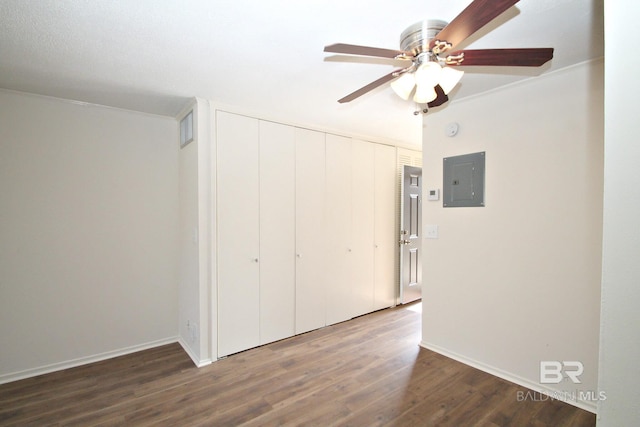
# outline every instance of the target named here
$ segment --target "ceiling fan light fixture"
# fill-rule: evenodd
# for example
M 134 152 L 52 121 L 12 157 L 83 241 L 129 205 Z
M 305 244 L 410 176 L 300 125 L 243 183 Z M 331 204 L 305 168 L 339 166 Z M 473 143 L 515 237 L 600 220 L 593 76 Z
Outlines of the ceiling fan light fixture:
M 439 83 L 443 90 L 446 95 L 459 83 L 461 79 L 464 74 L 464 71 L 459 70 L 449 67 L 443 67 L 440 74 L 440 78 Z
M 408 72 L 406 72 L 396 79 L 390 84 L 395 93 L 401 98 L 405 100 L 408 100 L 415 86 L 415 74 Z

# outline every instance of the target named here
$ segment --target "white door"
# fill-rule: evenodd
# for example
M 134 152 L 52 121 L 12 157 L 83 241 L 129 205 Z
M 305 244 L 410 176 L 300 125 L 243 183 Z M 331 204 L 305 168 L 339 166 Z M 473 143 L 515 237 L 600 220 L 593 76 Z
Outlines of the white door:
M 260 121 L 259 161 L 260 177 L 260 308 L 260 345 L 295 335 L 295 148 L 295 128 L 271 122 Z
M 217 181 L 218 289 L 218 357 L 224 356 L 259 345 L 259 211 L 259 123 L 257 119 L 218 111 L 216 120 L 217 144 Z
M 326 267 L 326 324 L 332 324 L 353 318 L 352 242 L 351 237 L 351 139 L 344 137 L 327 134 L 326 140 Z
M 351 255 L 352 265 L 353 316 L 357 316 L 374 311 L 375 284 L 374 275 L 374 238 L 375 222 L 374 218 L 375 198 L 375 145 L 366 141 L 352 140 L 352 173 L 351 180 L 352 195 L 351 199 L 352 209 L 351 227 L 352 231 Z M 393 210 L 393 201 L 391 206 Z
M 396 149 L 390 146 L 375 144 L 375 182 L 374 237 L 375 241 L 374 246 L 374 284 L 375 288 L 374 311 L 395 305 L 397 279 L 395 265 L 397 250 L 397 232 L 395 215 L 396 203 Z
M 325 289 L 325 133 L 296 128 L 295 134 L 296 140 L 296 222 L 296 334 L 302 333 L 325 326 L 326 322 L 325 315 L 326 300 Z
M 422 169 L 417 167 L 403 166 L 402 192 L 403 192 L 400 240 L 401 256 L 401 275 L 400 302 L 404 304 L 421 298 L 421 278 L 422 274 L 421 249 L 422 232 L 421 228 L 422 194 Z

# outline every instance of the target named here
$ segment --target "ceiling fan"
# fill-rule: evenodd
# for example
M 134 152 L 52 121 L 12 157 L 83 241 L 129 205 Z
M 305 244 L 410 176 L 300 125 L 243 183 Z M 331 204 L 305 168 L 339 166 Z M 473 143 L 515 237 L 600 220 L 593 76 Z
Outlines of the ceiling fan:
M 349 102 L 390 81 L 393 89 L 401 98 L 408 100 L 413 93 L 413 100 L 419 105 L 425 114 L 429 108 L 439 106 L 448 101 L 448 94 L 459 82 L 464 72 L 454 68 L 461 66 L 520 66 L 535 67 L 540 66 L 553 58 L 553 48 L 484 49 L 452 51 L 452 49 L 519 1 L 520 0 L 475 0 L 449 23 L 438 20 L 430 20 L 419 22 L 407 28 L 401 35 L 400 50 L 396 50 L 339 43 L 326 46 L 324 52 L 368 56 L 411 61 L 410 65 L 392 72 L 338 100 L 339 104 Z

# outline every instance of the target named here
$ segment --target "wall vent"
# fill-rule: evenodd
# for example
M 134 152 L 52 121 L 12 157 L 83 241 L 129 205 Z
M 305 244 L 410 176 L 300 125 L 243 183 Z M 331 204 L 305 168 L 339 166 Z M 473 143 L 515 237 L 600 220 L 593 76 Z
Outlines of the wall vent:
M 180 121 L 180 147 L 182 148 L 188 144 L 193 140 L 193 109 Z

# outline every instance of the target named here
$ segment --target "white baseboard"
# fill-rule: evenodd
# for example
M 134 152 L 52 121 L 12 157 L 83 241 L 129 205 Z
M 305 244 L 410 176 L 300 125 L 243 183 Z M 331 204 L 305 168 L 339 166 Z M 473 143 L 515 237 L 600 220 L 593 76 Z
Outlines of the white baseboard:
M 561 395 L 562 392 L 555 390 L 508 372 L 469 358 L 433 344 L 422 341 L 419 346 L 443 355 L 452 359 L 490 374 L 547 396 L 553 397 Z M 593 401 L 588 401 L 576 399 L 557 399 L 577 407 L 595 414 L 597 413 L 597 403 Z
M 200 359 L 191 348 L 183 339 L 182 337 L 178 337 L 178 343 L 182 346 L 183 350 L 187 353 L 197 367 L 200 368 L 208 365 L 212 363 L 212 359 Z
M 107 352 L 85 357 L 70 360 L 8 374 L 0 375 L 0 384 L 11 382 L 36 376 L 76 367 L 105 360 L 169 344 L 174 343 L 178 341 L 178 337 L 172 337 L 124 348 Z

